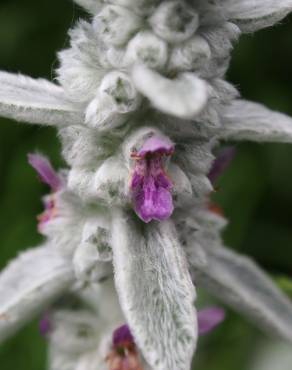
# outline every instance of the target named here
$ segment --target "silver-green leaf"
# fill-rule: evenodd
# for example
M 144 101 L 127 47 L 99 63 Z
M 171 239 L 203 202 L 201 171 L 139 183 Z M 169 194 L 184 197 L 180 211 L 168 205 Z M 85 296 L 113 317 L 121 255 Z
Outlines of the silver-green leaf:
M 43 246 L 38 248 L 29 250 L 21 254 L 6 267 L 0 274 L 0 342 L 6 338 L 20 327 L 27 321 L 37 314 L 53 301 L 59 297 L 70 285 L 73 281 L 74 277 L 72 266 L 68 260 L 60 256 L 59 252 L 48 246 Z
M 237 140 L 249 140 L 262 142 L 281 142 L 292 143 L 292 118 L 284 114 L 273 111 L 260 104 L 238 99 L 233 101 L 231 104 L 226 106 L 223 111 L 223 127 L 220 129 L 219 136 L 224 139 Z
M 190 369 L 193 353 L 195 349 L 197 337 L 197 323 L 195 310 L 193 305 L 195 297 L 195 289 L 191 281 L 186 262 L 184 252 L 178 241 L 176 231 L 171 221 L 166 221 L 159 223 L 152 223 L 147 225 L 137 224 L 131 219 L 131 215 L 115 210 L 113 217 L 113 253 L 116 285 L 122 308 L 138 345 L 151 368 L 157 370 L 185 370 Z
M 68 101 L 62 88 L 61 87 L 43 79 L 33 79 L 29 77 L 5 72 L 0 72 L 0 115 L 4 117 L 14 119 L 19 121 L 37 124 L 57 125 L 60 126 L 70 124 L 80 124 L 84 121 L 83 114 L 76 109 L 73 104 Z
M 198 284 L 223 301 L 245 316 L 257 326 L 264 330 L 269 336 L 277 336 L 286 340 L 292 341 L 292 303 L 276 286 L 266 273 L 263 272 L 257 264 L 247 257 L 241 256 L 229 249 L 217 245 L 209 248 L 205 246 L 204 248 L 206 261 L 204 264 L 200 263 L 196 264 L 195 259 L 191 259 L 194 278 Z

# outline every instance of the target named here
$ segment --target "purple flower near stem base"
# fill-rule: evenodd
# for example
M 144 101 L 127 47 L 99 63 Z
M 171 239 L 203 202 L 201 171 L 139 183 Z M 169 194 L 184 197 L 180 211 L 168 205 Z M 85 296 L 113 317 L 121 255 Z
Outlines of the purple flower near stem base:
M 46 184 L 51 188 L 52 193 L 44 198 L 43 202 L 44 206 L 44 210 L 41 214 L 37 216 L 38 224 L 37 228 L 40 233 L 43 234 L 43 228 L 47 222 L 51 220 L 56 217 L 57 211 L 56 206 L 55 193 L 61 189 L 63 185 L 62 180 L 58 174 L 53 168 L 51 164 L 47 158 L 41 155 L 37 154 L 28 154 L 28 161 L 30 165 L 34 168 L 38 175 L 41 181 Z
M 30 165 L 34 168 L 38 175 L 41 181 L 49 186 L 53 192 L 54 192 L 58 191 L 61 187 L 62 186 L 62 182 L 58 174 L 53 168 L 51 164 L 47 158 L 41 155 L 37 154 L 28 154 L 28 161 Z
M 140 219 L 147 223 L 153 220 L 161 221 L 170 217 L 173 211 L 173 202 L 171 193 L 172 183 L 166 174 L 164 169 L 166 158 L 172 155 L 174 149 L 174 145 L 167 137 L 155 135 L 146 140 L 139 150 L 130 154 L 135 163 L 130 183 L 130 187 L 134 209 Z
M 47 222 L 51 220 L 56 217 L 57 213 L 56 202 L 54 193 L 50 194 L 43 198 L 44 211 L 40 214 L 37 217 L 38 224 L 37 226 L 38 232 L 42 234 L 43 233 L 43 229 Z
M 52 324 L 49 312 L 44 312 L 42 316 L 39 321 L 39 333 L 42 335 L 40 336 L 46 337 L 49 335 L 52 330 Z
M 138 353 L 134 339 L 130 331 L 129 327 L 125 324 L 115 330 L 112 337 L 112 348 L 110 352 L 106 358 L 106 362 L 109 370 L 143 370 L 140 361 Z
M 213 163 L 208 175 L 209 180 L 213 183 L 217 180 L 217 179 L 226 169 L 229 165 L 235 155 L 235 148 L 233 147 L 228 147 L 221 149 L 217 156 Z
M 112 337 L 112 348 L 106 359 L 109 370 L 143 370 L 141 366 L 135 342 L 128 325 L 124 324 L 114 331 Z M 225 313 L 223 309 L 216 307 L 209 307 L 198 311 L 198 325 L 199 335 L 203 335 L 208 333 L 211 331 L 223 321 L 225 317 Z
M 135 344 L 134 343 L 134 339 L 127 324 L 125 324 L 120 327 L 116 329 L 113 333 L 112 338 L 112 342 L 113 346 L 116 346 L 126 342 Z
M 216 307 L 209 307 L 204 309 L 203 309 L 198 312 L 198 323 L 199 335 L 203 335 L 211 331 L 225 319 L 225 313 L 223 309 Z

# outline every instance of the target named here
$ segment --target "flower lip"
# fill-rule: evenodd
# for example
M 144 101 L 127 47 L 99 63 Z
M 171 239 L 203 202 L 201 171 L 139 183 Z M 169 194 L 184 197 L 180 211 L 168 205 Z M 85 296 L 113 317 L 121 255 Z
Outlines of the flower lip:
M 119 346 L 124 343 L 135 344 L 134 339 L 127 324 L 125 324 L 121 326 L 114 331 L 112 337 L 112 343 L 114 347 Z
M 41 336 L 46 337 L 50 334 L 53 328 L 51 319 L 50 315 L 48 311 L 47 311 L 45 312 L 44 312 L 39 321 L 39 332 Z
M 203 309 L 198 312 L 198 319 L 199 335 L 203 335 L 211 331 L 225 319 L 225 312 L 222 308 L 216 307 L 209 307 L 204 309 Z
M 28 157 L 28 161 L 30 165 L 34 168 L 42 182 L 50 186 L 50 187 L 53 191 L 57 191 L 61 188 L 62 184 L 62 182 L 59 176 L 55 170 L 53 168 L 51 164 L 47 158 L 41 155 L 37 154 L 30 154 L 29 152 Z
M 131 154 L 131 158 L 136 159 L 142 159 L 151 154 L 165 155 L 169 156 L 173 154 L 174 150 L 174 145 L 172 141 L 168 138 L 164 136 L 160 135 L 153 135 L 144 142 L 144 143 L 138 151 L 133 151 Z
M 55 218 L 57 214 L 56 199 L 56 193 L 61 190 L 64 185 L 62 179 L 58 174 L 53 168 L 49 160 L 45 157 L 41 155 L 37 154 L 28 154 L 28 161 L 30 165 L 34 168 L 42 182 L 50 186 L 52 193 L 43 198 L 44 211 L 39 215 L 37 217 L 38 224 L 37 227 L 39 233 L 44 235 L 44 226 L 50 221 Z
M 126 323 L 118 328 L 113 332 L 112 339 L 112 348 L 108 355 L 107 355 L 105 359 L 109 370 L 142 370 L 139 356 L 134 339 L 131 333 L 130 329 Z
M 222 149 L 220 151 L 214 161 L 208 175 L 209 180 L 213 183 L 218 179 L 227 168 L 233 159 L 236 153 L 236 151 L 234 147 L 229 146 Z

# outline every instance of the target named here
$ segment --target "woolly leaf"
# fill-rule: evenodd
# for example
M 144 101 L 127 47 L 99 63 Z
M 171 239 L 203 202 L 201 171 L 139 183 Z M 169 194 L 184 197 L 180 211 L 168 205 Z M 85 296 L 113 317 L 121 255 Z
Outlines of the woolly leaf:
M 292 119 L 286 115 L 281 113 L 275 112 L 259 104 L 243 100 L 234 100 L 231 104 L 227 106 L 223 112 L 223 127 L 218 134 L 224 139 L 239 140 L 246 140 L 270 142 L 292 142 Z
M 156 370 L 184 370 L 189 369 L 197 338 L 197 322 L 193 302 L 195 298 L 195 289 L 191 282 L 183 250 L 177 239 L 176 231 L 171 221 L 141 225 L 142 230 L 131 220 L 130 216 L 115 209 L 113 217 L 113 253 L 116 284 L 121 305 L 136 341 L 149 365 Z
M 33 79 L 25 76 L 13 74 L 5 72 L 0 72 L 0 115 L 4 117 L 14 119 L 20 121 L 31 123 L 54 125 L 60 125 L 77 123 L 80 124 L 83 120 L 82 114 L 75 110 L 74 106 L 67 100 L 61 87 L 42 79 Z
M 182 118 L 192 118 L 202 111 L 208 99 L 208 94 L 207 83 L 199 78 L 195 74 L 189 73 L 182 74 L 177 78 L 172 80 L 164 77 L 158 73 L 141 65 L 135 67 L 133 70 L 133 80 L 136 87 L 140 92 L 148 98 L 155 107 L 163 112 Z
M 222 300 L 244 315 L 251 321 L 270 335 L 275 335 L 287 340 L 292 341 L 292 304 L 286 296 L 281 292 L 267 275 L 249 258 L 241 256 L 230 250 L 217 245 L 209 248 L 205 245 L 206 263 L 196 263 L 194 258 L 190 259 L 192 262 L 192 266 L 195 280 L 213 295 Z
M 222 2 L 225 9 L 226 16 L 233 21 L 238 24 L 242 31 L 247 32 L 252 32 L 265 27 L 271 26 L 279 21 L 285 17 L 288 13 L 292 11 L 292 1 L 290 0 L 243 0 L 225 0 Z
M 66 290 L 73 280 L 72 266 L 51 247 L 45 246 L 24 252 L 8 265 L 0 274 L 0 294 L 1 298 L 0 309 L 0 342 L 6 338 L 31 318 L 42 310 Z

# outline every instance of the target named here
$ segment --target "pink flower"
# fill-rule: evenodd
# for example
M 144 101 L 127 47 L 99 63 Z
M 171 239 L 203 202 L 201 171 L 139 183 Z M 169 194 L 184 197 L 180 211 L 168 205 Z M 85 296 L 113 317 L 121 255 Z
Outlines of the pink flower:
M 37 154 L 28 154 L 28 160 L 29 164 L 33 167 L 39 176 L 40 180 L 44 183 L 50 186 L 51 190 L 54 192 L 58 191 L 62 186 L 62 182 L 59 175 L 58 174 L 53 168 L 49 160 L 45 157 L 41 155 Z
M 218 307 L 208 307 L 204 309 L 203 309 L 198 312 L 198 323 L 199 335 L 203 335 L 211 331 L 225 319 L 225 314 L 224 310 Z
M 135 342 L 128 325 L 124 324 L 113 332 L 112 339 L 112 348 L 109 354 L 107 355 L 106 360 L 109 370 L 143 370 L 140 362 L 138 353 Z M 224 320 L 225 316 L 224 310 L 218 307 L 208 307 L 198 312 L 198 325 L 199 335 L 203 335 L 208 333 L 214 329 Z
M 41 181 L 46 184 L 51 188 L 52 193 L 45 197 L 43 201 L 44 206 L 44 210 L 41 214 L 37 216 L 38 224 L 38 230 L 41 234 L 43 232 L 43 228 L 46 223 L 56 217 L 57 213 L 56 202 L 56 193 L 63 187 L 63 183 L 61 178 L 58 174 L 53 168 L 51 164 L 47 158 L 41 155 L 37 154 L 28 154 L 28 161 L 31 166 L 35 169 Z
M 42 337 L 48 337 L 52 330 L 52 323 L 51 319 L 50 314 L 47 310 L 46 312 L 44 312 L 39 321 L 39 331 Z
M 219 152 L 213 163 L 208 175 L 209 180 L 213 183 L 218 179 L 227 168 L 233 159 L 235 155 L 235 148 L 230 146 L 222 149 Z
M 141 148 L 137 151 L 130 154 L 135 162 L 134 168 L 131 179 L 130 184 L 134 209 L 137 214 L 146 224 L 152 220 L 162 221 L 170 217 L 173 211 L 173 202 L 171 192 L 172 184 L 165 172 L 164 168 L 166 157 L 172 155 L 174 148 L 174 144 L 167 137 L 155 135 L 145 141 Z
M 110 352 L 106 358 L 106 362 L 109 370 L 143 370 L 140 361 L 137 349 L 132 335 L 128 326 L 124 325 L 115 330 L 112 337 L 112 348 Z

